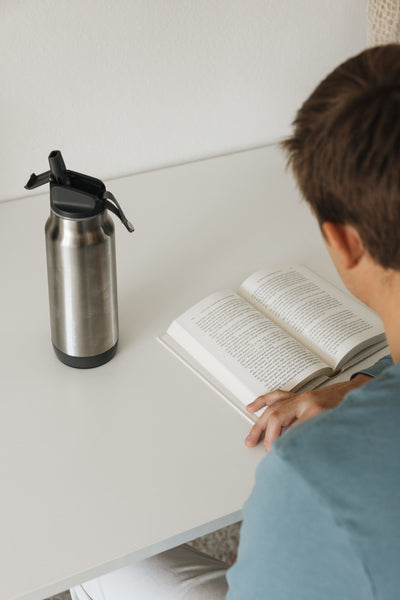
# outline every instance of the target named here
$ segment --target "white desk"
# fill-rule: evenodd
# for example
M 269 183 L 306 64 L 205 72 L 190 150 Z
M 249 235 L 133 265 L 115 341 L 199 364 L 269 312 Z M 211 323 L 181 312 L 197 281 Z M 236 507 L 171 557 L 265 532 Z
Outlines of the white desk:
M 247 422 L 155 340 L 176 316 L 207 294 L 222 287 L 236 287 L 251 272 L 268 264 L 301 261 L 340 285 L 321 242 L 317 226 L 299 197 L 290 175 L 284 172 L 284 158 L 276 147 L 268 147 L 112 181 L 108 185 L 137 229 L 131 236 L 116 220 L 120 329 L 120 349 L 113 361 L 97 369 L 82 371 L 67 367 L 56 360 L 50 341 L 43 227 L 49 211 L 47 193 L 0 205 L 1 293 L 0 543 L 0 600 L 39 600 L 78 583 L 239 520 L 241 508 L 252 487 L 256 465 L 264 455 L 264 448 L 247 449 L 242 442 L 249 429 Z M 21 187 L 28 174 L 21 173 Z

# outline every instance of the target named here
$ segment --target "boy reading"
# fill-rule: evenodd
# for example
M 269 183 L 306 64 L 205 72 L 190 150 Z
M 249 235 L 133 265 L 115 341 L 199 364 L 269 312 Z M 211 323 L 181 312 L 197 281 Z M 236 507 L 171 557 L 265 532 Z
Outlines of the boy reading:
M 283 600 L 394 600 L 400 596 L 400 471 L 397 461 L 400 454 L 400 45 L 386 45 L 367 50 L 343 63 L 324 79 L 298 111 L 292 137 L 283 143 L 300 189 L 319 223 L 323 240 L 343 282 L 356 297 L 378 313 L 384 325 L 391 355 L 348 382 L 304 395 L 277 391 L 257 399 L 249 407 L 250 412 L 269 406 L 249 433 L 246 443 L 251 447 L 263 439 L 268 452 L 258 468 L 255 487 L 245 506 L 237 563 L 226 573 L 226 565 L 183 546 L 71 590 L 74 599 L 113 600 L 171 598 L 248 600 L 259 599 Z M 289 426 L 289 430 L 281 437 L 281 428 Z

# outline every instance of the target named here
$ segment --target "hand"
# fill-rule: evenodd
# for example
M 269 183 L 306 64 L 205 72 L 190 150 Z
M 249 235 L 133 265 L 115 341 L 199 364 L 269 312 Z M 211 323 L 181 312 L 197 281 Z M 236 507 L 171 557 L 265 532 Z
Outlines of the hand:
M 246 407 L 248 411 L 254 413 L 267 405 L 267 408 L 250 431 L 245 443 L 249 448 L 257 445 L 264 432 L 264 448 L 269 451 L 274 440 L 280 436 L 283 428 L 293 426 L 314 416 L 323 410 L 335 408 L 340 403 L 348 392 L 366 383 L 372 379 L 370 376 L 360 374 L 350 381 L 331 385 L 318 390 L 296 393 L 277 390 L 259 397 Z

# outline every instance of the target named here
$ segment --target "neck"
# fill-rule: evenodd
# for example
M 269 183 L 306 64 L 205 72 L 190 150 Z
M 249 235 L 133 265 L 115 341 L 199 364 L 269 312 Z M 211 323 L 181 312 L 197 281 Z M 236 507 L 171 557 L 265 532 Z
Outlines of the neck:
M 395 363 L 400 363 L 400 272 L 389 269 L 380 269 L 376 274 L 377 278 L 371 286 L 371 295 L 369 304 L 378 314 L 383 322 L 389 347 L 391 352 L 392 358 Z
M 384 314 L 382 313 L 380 314 L 385 330 L 388 343 L 394 363 L 400 362 L 400 344 L 399 340 L 400 328 L 400 322 L 399 315 L 394 312 L 399 306 L 399 302 L 397 302 L 397 307 L 393 306 L 392 311 Z

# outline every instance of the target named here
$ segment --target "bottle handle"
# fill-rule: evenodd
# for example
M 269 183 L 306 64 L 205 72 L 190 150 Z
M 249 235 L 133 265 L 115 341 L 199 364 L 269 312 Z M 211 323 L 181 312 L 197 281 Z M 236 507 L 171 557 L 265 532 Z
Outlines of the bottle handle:
M 133 232 L 134 228 L 132 224 L 128 221 L 120 205 L 114 195 L 110 192 L 106 190 L 104 193 L 103 197 L 105 201 L 105 206 L 118 217 L 129 232 Z

